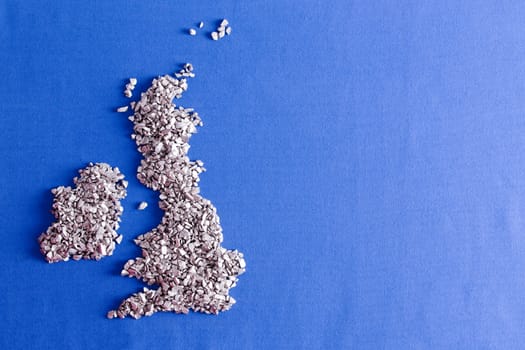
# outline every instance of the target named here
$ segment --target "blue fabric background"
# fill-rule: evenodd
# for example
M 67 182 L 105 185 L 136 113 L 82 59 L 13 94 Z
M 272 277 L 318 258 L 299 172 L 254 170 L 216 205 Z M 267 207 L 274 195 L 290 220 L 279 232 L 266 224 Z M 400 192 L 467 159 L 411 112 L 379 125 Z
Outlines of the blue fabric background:
M 291 0 L 213 1 L 0 1 L 0 157 L 2 168 L 0 179 L 0 281 L 0 349 L 524 349 L 525 340 L 525 2 L 521 1 L 295 1 Z M 248 267 L 232 294 L 239 303 L 220 316 L 161 314 L 139 320 L 105 320 L 106 312 L 143 285 L 139 281 L 118 276 L 124 261 L 141 253 L 131 239 L 155 226 L 162 215 L 156 204 L 156 194 L 140 185 L 134 176 L 140 157 L 130 137 L 132 123 L 113 110 L 128 101 L 122 96 L 122 87 L 129 76 L 139 77 L 138 91 L 147 87 L 154 76 L 172 72 L 185 62 L 193 62 L 197 74 L 180 104 L 197 109 L 206 125 L 192 138 L 190 156 L 203 160 L 208 171 L 202 176 L 202 193 L 216 205 L 224 228 L 225 247 L 244 251 Z M 92 161 L 118 165 L 130 182 L 121 231 L 126 238 L 114 255 L 97 263 L 88 261 L 46 264 L 39 252 L 36 238 L 52 221 L 50 188 L 70 184 L 78 169 Z M 207 33 L 225 16 L 233 26 L 232 36 L 213 43 Z M 207 24 L 195 38 L 185 34 L 188 28 L 202 20 Z M 145 212 L 134 209 L 142 199 L 151 205 Z

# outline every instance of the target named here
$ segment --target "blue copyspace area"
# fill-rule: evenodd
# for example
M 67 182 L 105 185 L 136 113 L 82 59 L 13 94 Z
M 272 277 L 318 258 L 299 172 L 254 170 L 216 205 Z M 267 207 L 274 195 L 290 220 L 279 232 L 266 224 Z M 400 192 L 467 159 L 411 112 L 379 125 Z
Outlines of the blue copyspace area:
M 525 2 L 521 1 L 220 1 L 0 1 L 0 156 L 2 171 L 0 178 L 0 280 L 0 349 L 523 349 L 525 336 Z M 156 203 L 157 194 L 140 185 L 134 174 L 141 158 L 129 136 L 133 124 L 113 109 L 127 103 L 121 92 L 128 76 L 139 78 L 137 93 L 147 87 L 154 76 L 174 72 L 184 62 L 193 62 L 197 75 L 179 104 L 197 109 L 205 124 L 191 140 L 191 157 L 203 160 L 208 171 L 201 178 L 202 194 L 217 206 L 224 232 L 224 246 L 244 252 L 248 267 L 232 294 L 239 303 L 220 316 L 161 314 L 139 320 L 106 320 L 105 313 L 144 285 L 118 275 L 125 260 L 141 254 L 131 239 L 157 225 L 162 214 Z M 130 182 L 120 233 L 126 237 L 114 255 L 99 262 L 85 261 L 48 265 L 39 253 L 36 238 L 52 221 L 50 188 L 71 184 L 77 170 L 92 160 L 118 166 Z M 232 22 L 233 34 L 215 43 L 208 34 L 224 16 Z M 202 20 L 206 26 L 194 37 L 187 35 L 187 29 Z M 144 212 L 134 209 L 142 199 L 151 204 Z

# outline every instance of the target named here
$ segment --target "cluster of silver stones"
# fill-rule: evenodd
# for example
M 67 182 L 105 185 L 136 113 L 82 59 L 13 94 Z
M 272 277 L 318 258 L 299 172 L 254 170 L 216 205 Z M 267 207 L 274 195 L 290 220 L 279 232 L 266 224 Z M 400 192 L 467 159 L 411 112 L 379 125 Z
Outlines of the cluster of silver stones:
M 220 247 L 223 237 L 218 215 L 212 203 L 199 194 L 199 174 L 205 171 L 202 161 L 191 161 L 187 154 L 190 147 L 188 143 L 191 136 L 202 123 L 198 114 L 191 109 L 175 106 L 173 98 L 180 98 L 187 89 L 187 80 L 182 76 L 189 76 L 194 67 L 188 64 L 177 75 L 180 79 L 167 75 L 154 79 L 151 85 L 138 102 L 131 104 L 135 115 L 128 117 L 134 124 L 134 131 L 132 135 L 143 158 L 139 167 L 137 177 L 141 183 L 159 193 L 159 206 L 164 212 L 161 222 L 157 227 L 135 239 L 135 243 L 142 248 L 142 256 L 127 261 L 120 275 L 137 278 L 149 285 L 158 285 L 157 289 L 145 288 L 124 300 L 117 309 L 108 312 L 108 318 L 131 316 L 136 319 L 162 311 L 188 313 L 190 309 L 199 312 L 215 314 L 229 309 L 236 302 L 229 294 L 229 290 L 236 285 L 239 275 L 244 272 L 246 265 L 241 252 Z
M 211 34 L 211 38 L 216 41 L 217 40 L 221 39 L 226 35 L 230 35 L 232 31 L 232 29 L 230 25 L 229 27 L 229 22 L 227 19 L 223 19 L 220 24 L 216 31 L 212 32 Z
M 41 252 L 49 263 L 62 261 L 86 259 L 99 260 L 106 256 L 112 255 L 116 245 L 122 241 L 122 236 L 115 231 L 119 228 L 120 217 L 123 211 L 120 201 L 126 196 L 127 183 L 117 167 L 113 168 L 105 163 L 91 163 L 86 168 L 79 170 L 79 177 L 74 178 L 75 188 L 60 186 L 51 190 L 54 197 L 52 208 L 52 212 L 56 219 L 46 231 L 38 237 Z

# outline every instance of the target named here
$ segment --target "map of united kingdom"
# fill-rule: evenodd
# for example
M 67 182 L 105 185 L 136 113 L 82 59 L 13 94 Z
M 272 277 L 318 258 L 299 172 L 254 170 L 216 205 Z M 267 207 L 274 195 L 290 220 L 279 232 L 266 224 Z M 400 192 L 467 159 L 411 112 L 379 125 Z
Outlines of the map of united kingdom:
M 160 311 L 186 313 L 193 311 L 214 314 L 230 309 L 236 300 L 229 295 L 229 290 L 237 284 L 238 276 L 245 272 L 246 264 L 242 253 L 222 247 L 223 235 L 217 210 L 211 202 L 200 195 L 199 176 L 205 169 L 202 162 L 189 160 L 188 154 L 190 138 L 203 123 L 197 112 L 190 108 L 177 107 L 172 100 L 181 97 L 188 87 L 186 78 L 194 76 L 192 64 L 187 64 L 175 76 L 165 75 L 154 79 L 146 92 L 142 93 L 139 100 L 130 104 L 133 115 L 128 117 L 134 124 L 132 137 L 143 157 L 136 176 L 143 185 L 159 193 L 159 206 L 164 212 L 161 222 L 154 229 L 137 237 L 134 242 L 142 249 L 142 256 L 127 261 L 120 275 L 139 279 L 148 286 L 123 300 L 117 309 L 108 312 L 108 318 L 120 318 L 149 316 Z M 81 177 L 75 179 L 76 189 L 60 187 L 54 189 L 55 199 L 53 206 L 57 221 L 39 239 L 42 252 L 49 262 L 73 259 L 98 259 L 112 254 L 116 244 L 122 242 L 122 236 L 116 233 L 123 209 L 119 202 L 126 194 L 127 183 L 119 170 L 101 162 L 80 171 Z M 131 97 L 137 79 L 131 79 L 125 90 L 126 97 Z M 118 108 L 118 112 L 127 112 L 129 106 Z
M 244 272 L 246 266 L 242 253 L 221 247 L 222 231 L 216 209 L 210 201 L 202 197 L 199 192 L 199 174 L 205 170 L 201 161 L 192 161 L 188 158 L 189 140 L 202 123 L 198 114 L 191 109 L 175 106 L 173 98 L 179 98 L 187 88 L 186 76 L 193 76 L 193 67 L 188 64 L 177 76 L 181 79 L 166 75 L 153 80 L 151 86 L 132 107 L 134 112 L 130 119 L 134 124 L 133 137 L 143 158 L 137 176 L 141 183 L 159 193 L 159 206 L 165 212 L 161 222 L 156 228 L 138 237 L 135 241 L 142 249 L 142 256 L 127 261 L 121 275 L 137 278 L 149 285 L 157 285 L 157 289 L 145 289 L 126 298 L 118 308 L 107 313 L 109 318 L 130 316 L 136 318 L 147 316 L 159 311 L 170 311 L 178 313 L 186 313 L 191 309 L 195 311 L 215 314 L 229 309 L 236 301 L 229 294 L 229 290 L 236 285 L 238 276 Z

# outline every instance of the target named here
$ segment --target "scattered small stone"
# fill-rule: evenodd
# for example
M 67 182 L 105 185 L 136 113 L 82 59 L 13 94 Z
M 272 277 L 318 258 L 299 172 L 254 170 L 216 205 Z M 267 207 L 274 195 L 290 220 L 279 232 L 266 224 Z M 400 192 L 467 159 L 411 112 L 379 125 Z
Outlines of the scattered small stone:
M 131 98 L 132 96 L 132 92 L 134 89 L 137 83 L 137 79 L 135 78 L 130 78 L 128 83 L 125 86 L 124 94 L 127 98 Z
M 188 157 L 189 139 L 203 123 L 194 109 L 174 106 L 173 99 L 178 98 L 187 90 L 186 75 L 193 72 L 193 66 L 187 63 L 177 75 L 180 79 L 167 75 L 154 79 L 149 89 L 141 94 L 141 98 L 135 105 L 133 119 L 134 127 L 132 137 L 144 158 L 139 166 L 137 177 L 145 186 L 159 192 L 159 206 L 164 213 L 161 223 L 154 229 L 137 237 L 134 242 L 142 248 L 142 256 L 128 260 L 121 271 L 121 275 L 139 279 L 150 285 L 158 285 L 156 290 L 146 288 L 128 297 L 118 307 L 107 314 L 108 318 L 131 316 L 136 319 L 162 311 L 187 314 L 190 310 L 214 314 L 230 309 L 236 302 L 229 294 L 229 290 L 236 286 L 239 275 L 245 272 L 246 264 L 242 253 L 221 247 L 223 236 L 217 211 L 210 201 L 199 195 L 199 174 L 205 171 L 201 160 L 191 161 Z
M 129 107 L 127 106 L 124 106 L 117 108 L 117 112 L 124 113 L 122 112 L 127 112 Z
M 195 29 L 194 28 L 190 28 L 189 31 L 189 33 L 191 36 L 195 36 L 197 33 Z
M 199 29 L 202 29 L 204 26 L 204 22 L 201 21 L 198 26 Z
M 195 77 L 195 74 L 193 72 L 193 67 L 191 63 L 186 63 L 181 70 L 178 71 L 180 72 L 175 73 L 175 77 L 178 78 L 191 78 Z
M 231 27 L 229 26 L 229 22 L 227 19 L 223 19 L 220 24 L 215 31 L 211 33 L 211 36 L 213 40 L 217 40 L 221 39 L 226 35 L 230 35 L 232 31 Z
M 148 203 L 144 201 L 143 201 L 141 202 L 140 202 L 138 206 L 138 210 L 143 210 L 147 208 L 148 207 Z
M 117 167 L 113 168 L 105 163 L 91 163 L 86 168 L 79 170 L 80 177 L 73 178 L 75 188 L 60 186 L 51 190 L 54 196 L 52 211 L 57 220 L 43 233 L 38 238 L 41 252 L 49 263 L 61 261 L 68 261 L 71 257 L 75 260 L 86 259 L 100 260 L 102 257 L 112 255 L 119 236 L 116 231 L 119 227 L 120 217 L 123 211 L 120 201 L 126 196 L 124 177 Z

